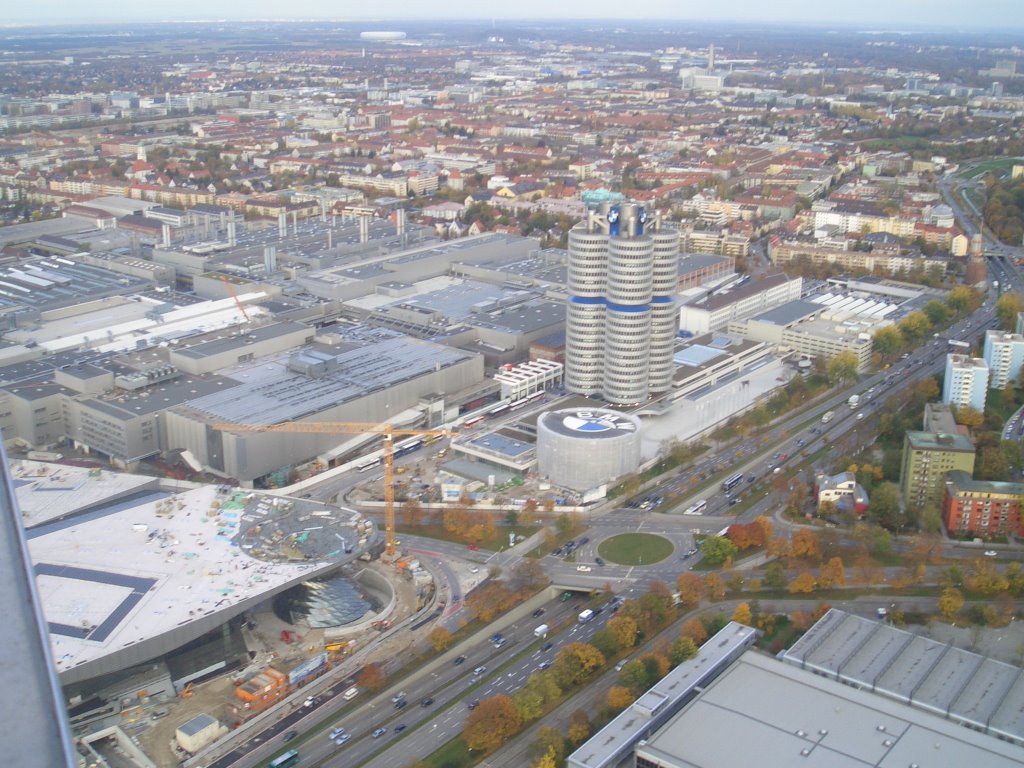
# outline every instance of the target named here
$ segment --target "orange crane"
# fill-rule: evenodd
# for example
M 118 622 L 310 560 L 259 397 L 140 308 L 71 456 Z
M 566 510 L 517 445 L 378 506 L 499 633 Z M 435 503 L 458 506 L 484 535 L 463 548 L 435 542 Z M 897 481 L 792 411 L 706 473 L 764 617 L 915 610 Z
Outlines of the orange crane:
M 239 299 L 227 276 L 223 275 L 220 277 L 238 307 L 247 323 L 251 321 L 243 305 Z
M 384 494 L 386 555 L 389 560 L 395 556 L 395 524 L 393 450 L 394 436 L 450 437 L 454 432 L 450 429 L 417 429 L 395 428 L 389 423 L 339 422 L 283 422 L 275 425 L 263 425 L 228 423 L 219 423 L 214 425 L 215 430 L 230 432 L 263 432 L 348 434 L 381 434 L 383 438 Z

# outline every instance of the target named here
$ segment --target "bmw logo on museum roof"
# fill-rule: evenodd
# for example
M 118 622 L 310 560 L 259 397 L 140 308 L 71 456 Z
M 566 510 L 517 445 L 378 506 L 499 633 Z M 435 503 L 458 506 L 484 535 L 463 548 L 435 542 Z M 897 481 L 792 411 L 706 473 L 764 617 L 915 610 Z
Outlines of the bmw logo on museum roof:
M 571 432 L 594 435 L 603 433 L 628 432 L 636 432 L 637 426 L 634 421 L 615 412 L 602 410 L 577 410 L 562 414 L 562 425 Z

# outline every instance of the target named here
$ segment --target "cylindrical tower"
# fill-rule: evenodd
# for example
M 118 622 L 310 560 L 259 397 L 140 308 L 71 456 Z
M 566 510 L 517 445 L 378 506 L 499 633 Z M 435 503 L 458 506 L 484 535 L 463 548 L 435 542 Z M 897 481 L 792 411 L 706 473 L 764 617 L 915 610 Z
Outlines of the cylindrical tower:
M 605 204 L 569 232 L 569 243 L 565 381 L 568 390 L 583 394 L 600 394 L 610 402 L 623 405 L 643 402 L 653 393 L 666 392 L 672 381 L 672 345 L 676 330 L 674 297 L 678 266 L 678 231 L 660 229 L 660 221 L 649 222 L 645 209 L 637 204 Z

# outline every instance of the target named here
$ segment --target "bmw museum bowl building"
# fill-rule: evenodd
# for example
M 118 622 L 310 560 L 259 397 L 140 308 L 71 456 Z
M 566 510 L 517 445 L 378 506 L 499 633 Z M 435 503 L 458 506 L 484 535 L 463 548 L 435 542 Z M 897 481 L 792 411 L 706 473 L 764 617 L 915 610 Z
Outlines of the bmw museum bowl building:
M 556 485 L 578 491 L 590 490 L 637 470 L 641 461 L 640 420 L 634 416 L 603 409 L 582 409 L 574 408 L 543 413 L 537 421 L 537 464 L 539 473 Z

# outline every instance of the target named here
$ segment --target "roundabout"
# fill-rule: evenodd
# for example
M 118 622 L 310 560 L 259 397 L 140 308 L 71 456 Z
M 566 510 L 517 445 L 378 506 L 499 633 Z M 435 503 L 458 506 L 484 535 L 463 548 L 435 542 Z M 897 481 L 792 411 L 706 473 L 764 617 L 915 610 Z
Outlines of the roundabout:
M 615 535 L 601 541 L 597 549 L 599 555 L 610 563 L 629 566 L 652 565 L 669 558 L 676 546 L 667 538 L 658 534 L 632 532 Z

